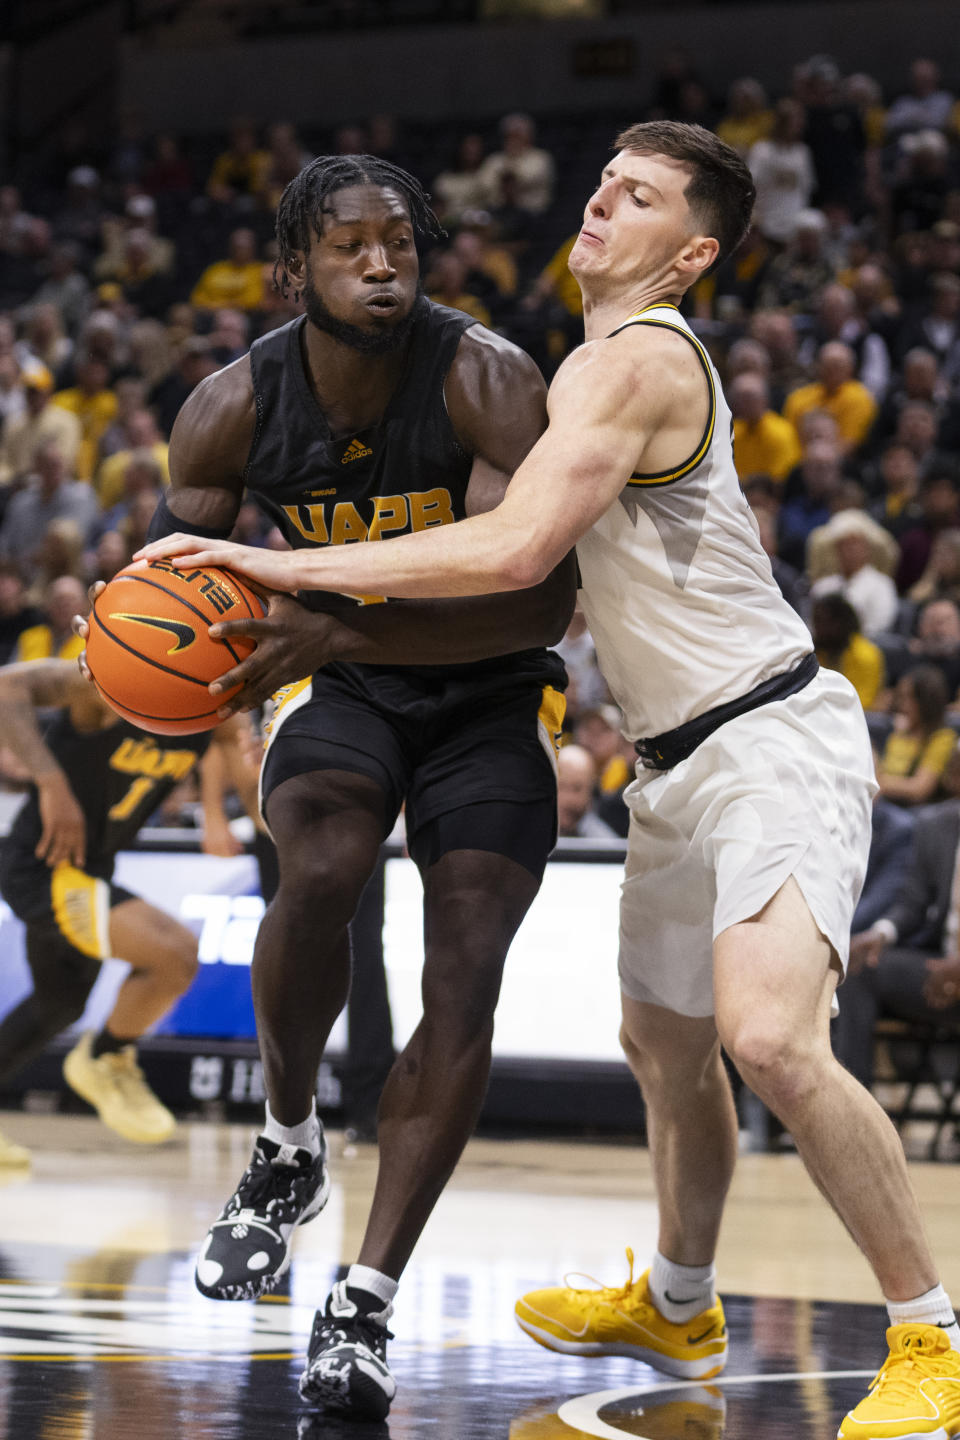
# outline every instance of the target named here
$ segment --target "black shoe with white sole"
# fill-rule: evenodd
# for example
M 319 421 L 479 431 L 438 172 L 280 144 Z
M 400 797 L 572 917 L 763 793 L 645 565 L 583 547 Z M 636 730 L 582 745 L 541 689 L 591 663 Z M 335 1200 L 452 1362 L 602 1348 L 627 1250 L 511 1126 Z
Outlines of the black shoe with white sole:
M 209 1298 L 224 1300 L 254 1300 L 273 1289 L 289 1267 L 291 1238 L 296 1227 L 314 1218 L 326 1205 L 331 1186 L 326 1167 L 326 1143 L 321 1139 L 321 1153 L 315 1157 L 307 1149 L 277 1144 L 261 1135 L 256 1138 L 252 1159 L 236 1190 L 209 1231 L 196 1265 L 196 1287 Z
M 393 1337 L 385 1325 L 393 1312 L 389 1303 L 379 1311 L 365 1314 L 350 1297 L 345 1282 L 338 1282 L 330 1293 L 325 1310 L 316 1314 L 308 1349 L 307 1364 L 299 1383 L 300 1397 L 324 1411 L 347 1415 L 353 1418 L 380 1421 L 387 1416 L 397 1385 L 386 1362 L 386 1342 Z

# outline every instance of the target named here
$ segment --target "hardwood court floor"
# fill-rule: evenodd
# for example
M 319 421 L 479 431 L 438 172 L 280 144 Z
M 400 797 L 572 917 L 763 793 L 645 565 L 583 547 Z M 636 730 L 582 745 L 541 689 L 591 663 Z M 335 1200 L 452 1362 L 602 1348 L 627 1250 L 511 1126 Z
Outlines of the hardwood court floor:
M 703 1386 L 679 1385 L 632 1361 L 568 1359 L 539 1349 L 515 1328 L 511 1310 L 517 1294 L 578 1269 L 613 1284 L 626 1278 L 624 1247 L 632 1244 L 642 1269 L 655 1239 L 655 1213 L 647 1154 L 628 1145 L 474 1141 L 427 1229 L 398 1295 L 390 1357 L 400 1388 L 388 1426 L 361 1426 L 310 1416 L 299 1404 L 295 1386 L 312 1317 L 339 1265 L 355 1256 L 374 1177 L 374 1150 L 344 1155 L 339 1135 L 331 1136 L 334 1193 L 324 1215 L 297 1235 L 294 1263 L 283 1292 L 256 1305 L 208 1302 L 193 1289 L 191 1253 L 247 1163 L 251 1128 L 188 1123 L 170 1146 L 151 1152 L 127 1146 L 89 1117 L 0 1116 L 3 1132 L 34 1149 L 32 1172 L 5 1175 L 0 1191 L 0 1440 L 352 1440 L 584 1440 L 588 1436 L 644 1436 L 651 1440 L 829 1440 L 881 1360 L 884 1318 L 869 1271 L 793 1156 L 742 1156 L 729 1205 L 718 1265 L 732 1340 L 730 1364 L 722 1379 Z M 960 1167 L 915 1165 L 913 1172 L 947 1288 L 960 1298 Z

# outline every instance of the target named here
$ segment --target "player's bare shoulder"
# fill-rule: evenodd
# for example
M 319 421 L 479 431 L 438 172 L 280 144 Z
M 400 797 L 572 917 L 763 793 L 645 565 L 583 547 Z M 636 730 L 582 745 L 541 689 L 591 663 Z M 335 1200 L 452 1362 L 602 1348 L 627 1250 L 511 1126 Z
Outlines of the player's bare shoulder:
M 535 361 L 515 344 L 479 324 L 465 330 L 445 381 L 444 395 L 451 422 L 463 448 L 470 454 L 478 454 L 509 471 L 515 469 L 546 427 L 546 385 Z
M 245 467 L 256 429 L 257 411 L 250 359 L 245 355 L 201 381 L 184 402 L 172 430 L 170 444 L 170 464 L 183 484 L 192 484 L 194 476 L 218 477 L 239 476 Z
M 650 399 L 656 399 L 671 418 L 684 417 L 703 420 L 710 408 L 712 387 L 700 347 L 687 332 L 671 325 L 642 322 L 628 325 L 603 342 L 620 364 L 624 365 Z

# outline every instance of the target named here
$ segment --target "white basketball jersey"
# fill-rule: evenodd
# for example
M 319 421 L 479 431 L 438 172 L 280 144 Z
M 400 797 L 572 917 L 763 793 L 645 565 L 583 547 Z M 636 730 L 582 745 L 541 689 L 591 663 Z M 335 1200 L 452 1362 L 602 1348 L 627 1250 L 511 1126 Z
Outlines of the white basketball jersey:
M 672 328 L 689 339 L 699 357 L 710 388 L 709 418 L 696 452 L 673 472 L 632 477 L 616 501 L 577 544 L 583 607 L 596 646 L 599 665 L 625 717 L 625 732 L 633 739 L 659 735 L 746 693 L 764 680 L 789 669 L 812 650 L 811 636 L 801 619 L 782 597 L 734 468 L 731 415 L 709 356 L 674 306 L 662 303 L 637 313 L 626 322 Z

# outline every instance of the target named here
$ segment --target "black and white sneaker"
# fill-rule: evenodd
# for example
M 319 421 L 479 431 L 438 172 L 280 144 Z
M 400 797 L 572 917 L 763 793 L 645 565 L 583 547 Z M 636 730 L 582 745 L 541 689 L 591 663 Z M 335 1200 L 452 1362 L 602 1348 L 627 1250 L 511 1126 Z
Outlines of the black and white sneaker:
M 307 1364 L 299 1383 L 300 1395 L 304 1400 L 325 1410 L 361 1419 L 384 1420 L 396 1391 L 396 1383 L 386 1362 L 386 1341 L 393 1338 L 386 1325 L 393 1311 L 392 1305 L 386 1304 L 382 1310 L 366 1313 L 351 1299 L 345 1282 L 338 1282 L 327 1299 L 325 1310 L 316 1314 L 308 1349 Z
M 296 1227 L 311 1220 L 323 1209 L 330 1195 L 330 1182 L 326 1167 L 326 1144 L 321 1136 L 321 1152 L 315 1157 L 306 1149 L 276 1143 L 259 1134 L 255 1142 L 252 1158 L 237 1187 L 211 1228 L 196 1263 L 196 1287 L 207 1297 L 222 1300 L 254 1300 L 273 1289 L 289 1267 L 291 1238 Z

